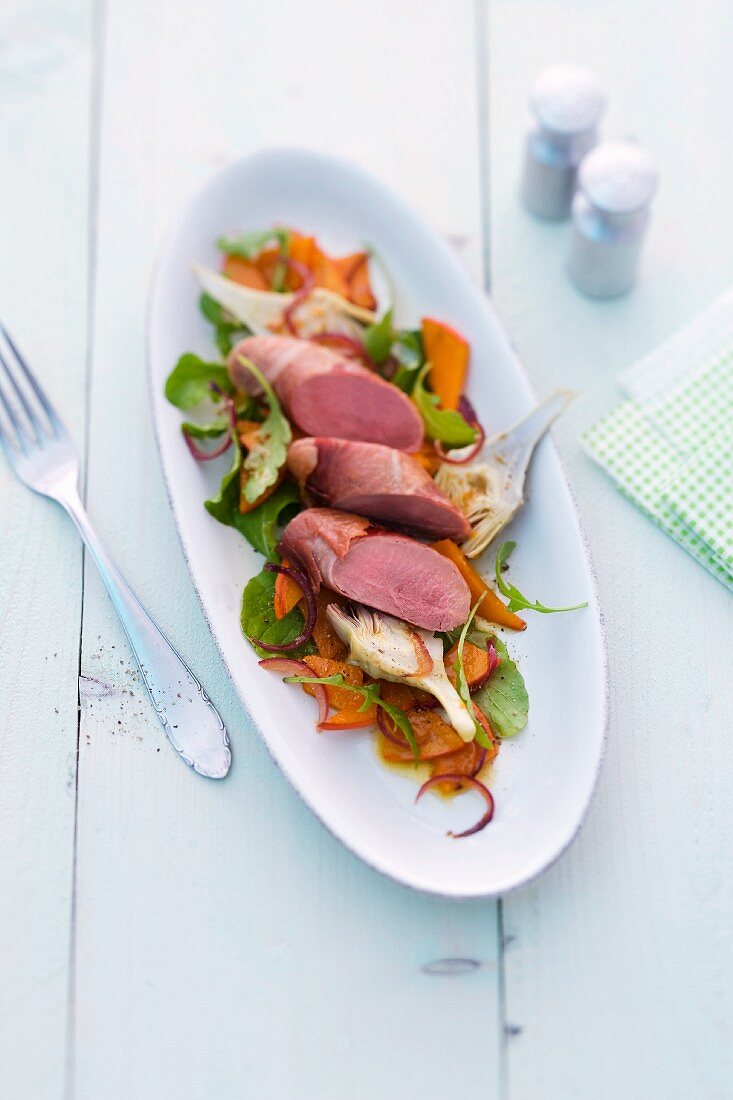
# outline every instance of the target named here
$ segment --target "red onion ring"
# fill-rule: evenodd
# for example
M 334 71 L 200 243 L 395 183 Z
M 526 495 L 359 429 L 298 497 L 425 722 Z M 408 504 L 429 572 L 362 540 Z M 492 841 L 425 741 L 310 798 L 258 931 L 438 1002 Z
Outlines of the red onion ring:
M 195 443 L 193 437 L 184 429 L 182 434 L 190 452 L 197 461 L 206 461 L 214 459 L 224 454 L 233 441 L 237 418 L 236 409 L 232 397 L 228 394 L 217 384 L 213 382 L 208 385 L 212 391 L 221 397 L 228 417 L 230 426 L 222 442 L 214 449 L 210 451 L 204 451 Z
M 377 710 L 377 724 L 380 731 L 385 738 L 392 743 L 400 747 L 409 747 L 407 740 L 396 736 L 395 730 L 397 729 L 396 725 L 386 711 L 378 703 Z M 390 729 L 389 723 L 394 724 L 394 730 Z
M 287 257 L 283 257 L 282 262 L 286 264 L 287 268 L 300 276 L 302 280 L 302 285 L 294 294 L 293 299 L 284 311 L 283 318 L 286 327 L 292 335 L 297 336 L 298 332 L 293 318 L 295 311 L 311 293 L 315 285 L 315 280 L 312 273 L 305 264 Z
M 294 566 L 284 567 L 268 561 L 264 567 L 265 571 L 282 574 L 295 581 L 301 590 L 305 599 L 307 607 L 307 612 L 303 629 L 300 635 L 291 642 L 277 645 L 268 643 L 263 640 L 253 638 L 249 639 L 253 644 L 267 651 L 283 653 L 297 649 L 311 638 L 317 617 L 317 608 L 315 594 L 306 576 L 301 570 Z
M 469 829 L 457 834 L 451 831 L 446 834 L 450 837 L 456 839 L 469 836 L 482 830 L 492 819 L 494 812 L 494 799 L 490 792 L 483 783 L 474 777 L 455 773 L 446 774 L 433 776 L 423 783 L 416 796 L 416 803 L 426 791 L 441 783 L 452 782 L 466 784 L 479 792 L 486 802 L 487 810 L 477 823 Z
M 485 748 L 481 748 L 480 751 L 478 764 L 474 768 L 471 774 L 471 778 L 475 778 L 479 774 L 485 763 L 487 754 L 487 750 Z
M 354 338 L 342 333 L 331 331 L 326 331 L 309 336 L 310 342 L 326 345 L 336 345 L 354 353 L 354 356 L 360 359 L 369 369 L 376 369 L 376 365 L 368 354 L 364 345 Z
M 224 440 L 214 449 L 210 451 L 202 451 L 185 429 L 183 429 L 183 436 L 189 451 L 196 461 L 207 461 L 219 457 L 227 451 L 231 445 L 233 440 L 231 431 L 227 430 Z
M 291 658 L 276 657 L 260 660 L 259 664 L 262 668 L 290 676 L 312 676 L 313 671 L 305 662 Z M 326 690 L 324 684 L 312 684 L 314 691 L 314 696 L 318 705 L 318 725 L 327 720 L 329 712 L 329 705 Z

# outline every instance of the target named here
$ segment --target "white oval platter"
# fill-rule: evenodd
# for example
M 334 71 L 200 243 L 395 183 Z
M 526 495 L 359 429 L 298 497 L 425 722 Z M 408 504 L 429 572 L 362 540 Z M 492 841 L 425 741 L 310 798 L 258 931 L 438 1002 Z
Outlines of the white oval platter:
M 445 833 L 467 827 L 480 815 L 483 804 L 475 792 L 447 801 L 428 794 L 415 805 L 416 782 L 379 764 L 368 732 L 315 733 L 313 700 L 260 668 L 239 627 L 241 589 L 263 562 L 238 533 L 217 523 L 202 507 L 220 477 L 226 460 L 196 465 L 180 434 L 180 413 L 164 401 L 163 386 L 171 367 L 185 350 L 213 358 L 210 329 L 197 308 L 199 291 L 191 272 L 191 261 L 217 266 L 216 238 L 223 233 L 288 223 L 317 236 L 328 251 L 347 253 L 368 242 L 376 248 L 395 282 L 398 324 L 414 326 L 427 314 L 454 325 L 472 344 L 468 393 L 489 435 L 509 425 L 531 408 L 534 399 L 522 369 L 490 303 L 468 276 L 446 243 L 392 192 L 355 166 L 311 151 L 268 148 L 226 166 L 201 187 L 168 237 L 154 275 L 149 312 L 148 353 L 153 413 L 166 482 L 190 572 L 216 642 L 243 703 L 277 763 L 310 808 L 345 845 L 374 868 L 413 888 L 451 897 L 497 896 L 527 881 L 551 864 L 577 833 L 592 795 L 602 757 L 607 711 L 607 681 L 602 623 L 591 567 L 570 491 L 551 438 L 544 439 L 536 452 L 528 483 L 528 502 L 506 534 L 519 544 L 512 558 L 512 578 L 521 590 L 554 606 L 588 600 L 588 609 L 568 614 L 540 615 L 528 612 L 528 630 L 502 635 L 523 671 L 530 697 L 530 721 L 520 736 L 504 743 L 489 780 L 497 808 L 491 825 L 473 837 L 454 841 Z M 494 558 L 491 547 L 480 566 L 490 574 Z M 231 731 L 235 758 L 239 734 Z

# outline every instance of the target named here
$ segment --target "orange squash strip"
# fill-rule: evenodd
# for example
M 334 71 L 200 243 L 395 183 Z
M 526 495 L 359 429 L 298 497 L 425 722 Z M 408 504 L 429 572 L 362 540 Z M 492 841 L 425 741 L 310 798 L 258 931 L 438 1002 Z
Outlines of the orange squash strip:
M 317 610 L 317 617 L 313 632 L 312 639 L 318 650 L 318 654 L 322 657 L 334 660 L 342 660 L 348 655 L 348 647 L 339 637 L 334 629 L 326 612 L 328 606 L 332 603 L 342 604 L 344 599 L 325 589 L 320 589 L 316 596 Z
M 221 272 L 228 278 L 235 282 L 253 289 L 266 291 L 270 289 L 270 284 L 256 263 L 239 256 L 229 255 L 224 258 Z
M 298 603 L 303 597 L 301 589 L 293 579 L 283 574 L 276 574 L 274 593 L 274 610 L 275 616 L 278 621 L 284 618 Z M 284 558 L 281 565 L 287 567 L 288 563 Z
M 343 277 L 347 288 L 346 297 L 355 304 L 364 308 L 372 310 L 376 309 L 377 303 L 371 287 L 369 275 L 369 253 L 364 251 L 333 260 Z
M 423 442 L 420 450 L 410 456 L 417 462 L 433 477 L 440 465 L 440 460 L 431 441 L 427 440 Z
M 473 604 L 482 596 L 484 596 L 477 612 L 480 616 L 495 624 L 505 626 L 514 630 L 526 630 L 526 622 L 508 609 L 498 596 L 487 584 L 470 563 L 456 543 L 446 539 L 433 543 L 433 548 L 455 564 L 468 584 Z
M 422 334 L 426 357 L 431 364 L 429 379 L 432 390 L 439 398 L 443 409 L 456 410 L 464 387 L 469 362 L 470 346 L 462 336 L 447 325 L 430 318 L 424 318 L 422 322 Z
M 465 743 L 454 729 L 433 710 L 410 710 L 408 716 L 423 760 L 431 760 L 454 753 L 463 747 Z M 385 760 L 396 763 L 412 763 L 414 759 L 410 746 L 396 744 L 381 736 L 380 741 L 380 751 Z
M 467 684 L 470 690 L 481 685 L 488 677 L 490 662 L 486 647 L 481 648 L 470 642 L 465 642 L 464 646 L 462 662 Z M 455 666 L 459 643 L 455 643 L 444 656 L 444 663 L 448 677 L 453 686 L 457 688 Z
M 354 665 L 342 660 L 337 660 L 321 657 L 317 655 L 309 655 L 303 659 L 313 671 L 314 676 L 321 677 L 327 677 L 338 674 L 342 675 L 346 684 L 350 683 L 359 686 L 363 683 L 363 674 L 361 669 Z M 330 706 L 339 711 L 356 711 L 363 701 L 363 697 L 350 691 L 347 687 L 342 687 L 327 685 L 326 692 Z M 312 693 L 313 685 L 303 684 L 303 688 L 307 693 Z

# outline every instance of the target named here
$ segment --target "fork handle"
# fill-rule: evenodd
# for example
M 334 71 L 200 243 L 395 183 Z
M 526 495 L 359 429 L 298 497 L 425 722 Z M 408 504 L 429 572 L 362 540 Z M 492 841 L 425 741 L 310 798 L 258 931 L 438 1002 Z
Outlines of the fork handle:
M 68 513 L 92 556 L 126 633 L 135 656 L 144 682 L 159 719 L 169 740 L 182 759 L 201 775 L 212 778 L 223 778 L 229 770 L 231 757 L 228 735 L 221 717 L 200 683 L 144 608 L 116 565 L 92 524 L 78 494 L 74 492 L 59 501 Z

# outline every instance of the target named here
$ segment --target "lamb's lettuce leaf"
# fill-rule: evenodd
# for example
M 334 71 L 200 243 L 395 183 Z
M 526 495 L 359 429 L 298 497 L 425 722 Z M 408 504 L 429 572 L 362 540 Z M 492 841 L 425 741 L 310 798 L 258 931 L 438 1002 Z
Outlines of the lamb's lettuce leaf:
M 255 549 L 270 559 L 275 560 L 277 556 L 275 549 L 280 528 L 300 509 L 300 498 L 297 488 L 291 481 L 286 481 L 255 509 L 244 514 L 239 510 L 240 492 L 240 473 L 242 458 L 241 448 L 236 443 L 233 464 L 224 476 L 218 495 L 205 503 L 206 510 L 218 521 L 239 531 Z
M 186 410 L 193 408 L 203 401 L 212 399 L 211 383 L 215 384 L 223 391 L 230 394 L 234 392 L 234 388 L 229 378 L 226 366 L 220 363 L 206 362 L 193 353 L 186 353 L 181 356 L 167 379 L 165 386 L 165 395 L 168 401 L 178 408 Z

